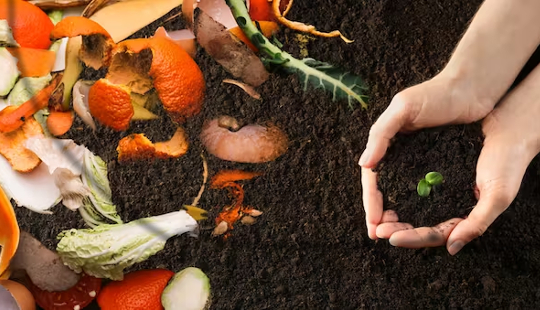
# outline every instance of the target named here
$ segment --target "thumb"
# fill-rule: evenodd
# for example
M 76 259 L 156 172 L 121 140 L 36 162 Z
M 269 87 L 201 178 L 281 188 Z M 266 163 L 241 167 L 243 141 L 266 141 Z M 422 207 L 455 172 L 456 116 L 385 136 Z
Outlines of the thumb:
M 450 255 L 455 255 L 468 243 L 474 239 L 484 234 L 487 229 L 504 210 L 509 206 L 510 202 L 506 203 L 496 197 L 497 195 L 492 194 L 490 195 L 481 195 L 481 197 L 477 204 L 467 218 L 460 222 L 453 230 L 447 240 L 447 249 Z
M 370 129 L 368 140 L 366 147 L 359 161 L 359 165 L 365 168 L 373 168 L 382 158 L 386 152 L 391 140 L 405 125 L 409 118 L 411 104 L 405 98 L 402 92 L 394 97 L 389 106 L 381 115 Z
M 466 219 L 460 222 L 454 229 L 448 238 L 447 243 L 447 249 L 450 254 L 454 255 L 458 252 L 468 243 L 474 239 L 482 235 L 488 228 L 510 205 L 517 195 L 527 167 L 532 159 L 526 152 L 521 150 L 510 143 L 495 143 L 488 137 L 487 142 L 482 151 L 479 158 L 477 168 L 477 184 L 480 196 L 477 204 Z

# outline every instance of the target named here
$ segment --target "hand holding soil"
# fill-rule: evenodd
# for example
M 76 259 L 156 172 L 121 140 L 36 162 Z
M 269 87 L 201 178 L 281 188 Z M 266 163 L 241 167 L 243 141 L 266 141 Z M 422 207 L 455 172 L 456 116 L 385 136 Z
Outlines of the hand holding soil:
M 536 119 L 540 114 L 539 95 L 534 86 L 540 84 L 540 68 L 536 69 L 493 110 L 495 105 L 507 91 L 523 66 L 540 42 L 540 30 L 527 31 L 527 24 L 536 18 L 529 10 L 540 9 L 540 3 L 531 1 L 517 5 L 498 0 L 489 0 L 481 7 L 445 69 L 433 79 L 405 90 L 395 96 L 387 109 L 371 128 L 366 148 L 361 157 L 363 197 L 368 233 L 371 239 L 381 238 L 390 239 L 390 243 L 395 246 L 414 248 L 441 246 L 446 244 L 449 252 L 454 255 L 467 243 L 481 235 L 510 204 L 516 196 L 527 166 L 540 150 L 538 143 L 540 132 Z M 457 218 L 451 219 L 434 227 L 424 227 L 413 229 L 412 225 L 398 222 L 397 214 L 390 210 L 383 212 L 382 196 L 377 187 L 377 174 L 372 170 L 384 156 L 391 140 L 399 132 L 452 124 L 465 124 L 477 121 L 485 117 L 483 128 L 486 138 L 477 166 L 477 205 L 466 219 Z M 517 48 L 511 50 L 500 47 L 508 44 Z M 512 29 L 506 26 L 509 20 L 514 21 Z

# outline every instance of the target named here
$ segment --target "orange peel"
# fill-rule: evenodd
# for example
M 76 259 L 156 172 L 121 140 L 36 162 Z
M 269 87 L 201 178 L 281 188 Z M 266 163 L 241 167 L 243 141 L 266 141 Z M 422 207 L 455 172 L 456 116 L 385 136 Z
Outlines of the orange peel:
M 156 157 L 161 158 L 171 158 L 171 157 L 175 158 L 180 157 L 186 153 L 189 147 L 188 138 L 185 131 L 179 127 L 176 131 L 172 138 L 168 141 L 155 143 L 155 153 Z
M 189 145 L 186 134 L 183 128 L 179 127 L 171 139 L 167 141 L 163 142 L 154 143 L 141 133 L 131 134 L 120 140 L 117 149 L 119 162 L 127 162 L 157 158 L 161 159 L 176 158 L 183 156 L 187 152 Z
M 1 187 L 0 188 L 0 223 L 2 223 L 0 231 L 0 243 L 1 247 L 0 260 L 0 280 L 4 280 L 8 279 L 10 273 L 8 269 L 9 265 L 17 250 L 20 237 L 20 230 L 13 207 L 11 204 L 9 199 Z
M 56 58 L 56 54 L 54 51 L 42 49 L 26 48 L 19 47 L 15 48 L 10 47 L 6 49 L 10 52 L 12 56 L 18 59 L 17 66 L 21 73 L 20 77 L 42 77 L 47 75 L 52 72 Z
M 134 114 L 134 109 L 131 101 L 130 90 L 127 86 L 113 84 L 106 79 L 100 79 L 93 84 L 89 91 L 88 100 L 89 109 L 91 114 L 104 125 L 118 131 L 126 130 L 129 126 L 131 119 Z
M 57 23 L 50 35 L 51 40 L 57 40 L 65 37 L 72 38 L 80 36 L 82 37 L 82 46 L 79 52 L 79 59 L 88 66 L 97 70 L 104 66 L 108 66 L 113 48 L 114 48 L 115 44 L 110 34 L 98 23 L 90 19 L 80 16 L 69 16 Z
M 29 150 L 24 146 L 24 142 L 28 139 L 34 137 L 42 138 L 44 135 L 41 125 L 32 116 L 27 119 L 21 127 L 14 131 L 6 133 L 0 133 L 0 154 L 5 157 L 15 171 L 26 173 L 26 172 L 30 172 L 36 168 L 42 162 L 36 154 Z M 17 108 L 10 106 L 3 110 L 9 112 Z
M 222 170 L 215 175 L 211 180 L 211 188 L 221 188 L 226 187 L 229 183 L 243 180 L 247 180 L 252 179 L 263 174 L 259 172 L 251 172 L 240 170 Z
M 186 51 L 169 39 L 161 37 L 154 37 L 145 39 L 133 39 L 120 42 L 114 50 L 111 65 L 106 78 L 113 82 L 131 85 L 137 88 L 137 92 L 141 92 L 150 87 L 147 83 L 151 81 L 163 106 L 173 120 L 178 123 L 182 123 L 188 118 L 201 112 L 206 88 L 204 78 L 201 70 L 197 64 Z M 127 58 L 137 65 L 132 69 L 126 69 L 126 62 Z M 148 56 L 152 56 L 149 64 Z
M 152 158 L 155 153 L 155 147 L 151 141 L 143 134 L 131 134 L 125 137 L 120 140 L 117 148 L 118 156 L 118 161 L 121 162 L 134 161 Z

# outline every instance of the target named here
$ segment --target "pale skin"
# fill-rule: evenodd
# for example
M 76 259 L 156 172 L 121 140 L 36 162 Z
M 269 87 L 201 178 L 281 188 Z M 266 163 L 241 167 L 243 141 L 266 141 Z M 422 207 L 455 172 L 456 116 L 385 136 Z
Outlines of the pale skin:
M 388 107 L 371 128 L 367 144 L 359 162 L 362 172 L 363 203 L 365 211 L 368 234 L 371 239 L 389 239 L 390 244 L 398 247 L 415 248 L 446 246 L 449 253 L 454 256 L 469 242 L 482 235 L 501 213 L 505 211 L 516 197 L 526 170 L 531 161 L 540 151 L 540 66 L 534 69 L 518 86 L 508 93 L 510 87 L 525 64 L 540 43 L 540 27 L 536 27 L 540 18 L 540 0 L 486 0 L 480 8 L 446 66 L 439 74 L 432 79 L 402 91 L 395 96 Z M 391 210 L 384 211 L 382 194 L 377 187 L 377 174 L 372 170 L 384 156 L 392 138 L 399 132 L 415 131 L 424 128 L 455 124 L 467 124 L 481 120 L 485 137 L 484 144 L 476 167 L 476 191 L 477 203 L 466 218 L 453 218 L 436 226 L 414 228 L 411 224 L 399 222 L 398 214 Z

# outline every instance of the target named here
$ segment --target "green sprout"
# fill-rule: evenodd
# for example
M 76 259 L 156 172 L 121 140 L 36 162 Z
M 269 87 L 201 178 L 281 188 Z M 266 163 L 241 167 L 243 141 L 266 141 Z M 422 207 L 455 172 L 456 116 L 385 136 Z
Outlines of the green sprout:
M 433 186 L 436 186 L 442 184 L 443 180 L 444 180 L 442 175 L 438 172 L 428 172 L 422 180 L 420 180 L 417 186 L 417 191 L 420 197 L 427 197 L 430 193 Z

